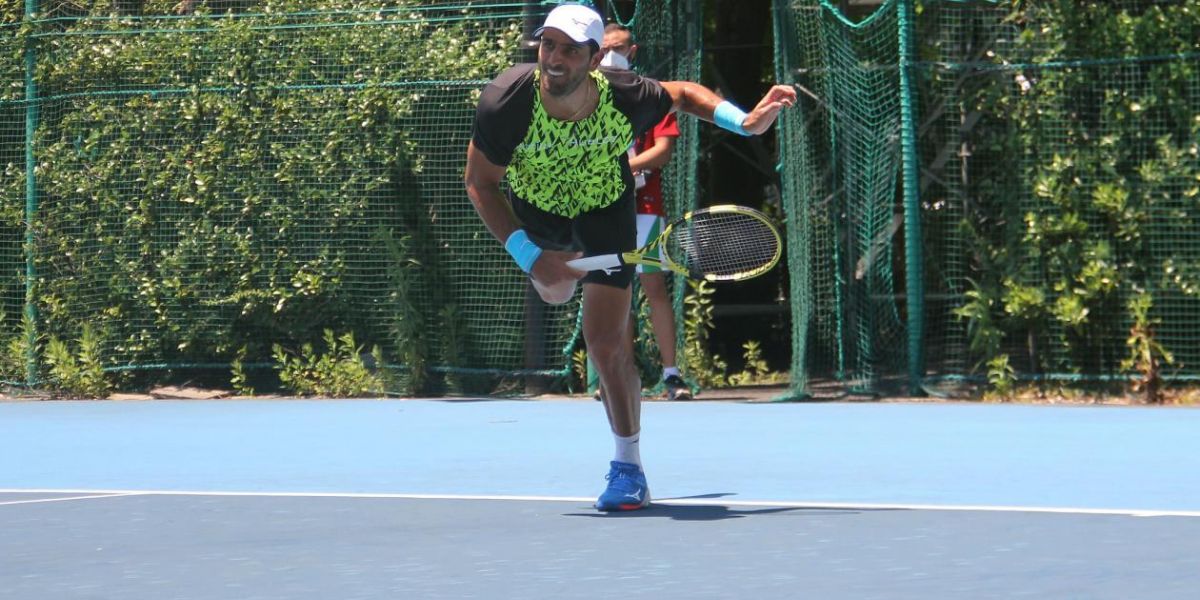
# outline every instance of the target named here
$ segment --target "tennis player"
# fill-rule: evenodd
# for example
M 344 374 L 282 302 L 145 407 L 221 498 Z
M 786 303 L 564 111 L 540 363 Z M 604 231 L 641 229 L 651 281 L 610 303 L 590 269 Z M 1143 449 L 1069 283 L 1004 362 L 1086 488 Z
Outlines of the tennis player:
M 743 135 L 761 134 L 773 124 L 782 109 L 795 103 L 796 91 L 790 86 L 774 86 L 748 115 L 704 86 L 688 82 L 659 82 L 622 69 L 600 68 L 604 30 L 600 15 L 583 5 L 561 5 L 552 10 L 535 34 L 541 40 L 537 63 L 518 65 L 506 70 L 484 88 L 477 109 L 472 140 L 467 148 L 466 191 L 485 226 L 504 246 L 544 301 L 555 305 L 570 301 L 582 279 L 584 337 L 606 394 L 603 402 L 616 447 L 605 490 L 595 504 L 600 511 L 636 510 L 651 501 L 639 451 L 641 384 L 635 365 L 629 327 L 633 267 L 587 273 L 569 267 L 565 262 L 579 256 L 632 251 L 636 243 L 634 179 L 626 153 L 632 142 L 674 110 L 681 110 Z M 507 177 L 507 194 L 500 186 Z

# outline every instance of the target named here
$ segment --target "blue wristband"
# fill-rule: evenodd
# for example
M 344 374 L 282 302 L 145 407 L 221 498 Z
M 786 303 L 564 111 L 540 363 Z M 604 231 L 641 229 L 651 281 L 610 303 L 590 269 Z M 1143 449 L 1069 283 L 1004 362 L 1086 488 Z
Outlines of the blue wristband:
M 505 243 L 505 248 L 515 261 L 520 268 L 526 273 L 530 272 L 534 264 L 542 252 L 542 249 L 530 240 L 524 229 L 516 229 L 509 237 Z
M 732 103 L 728 101 L 723 101 L 715 107 L 713 118 L 715 124 L 722 128 L 743 136 L 751 135 L 741 126 L 748 115 Z

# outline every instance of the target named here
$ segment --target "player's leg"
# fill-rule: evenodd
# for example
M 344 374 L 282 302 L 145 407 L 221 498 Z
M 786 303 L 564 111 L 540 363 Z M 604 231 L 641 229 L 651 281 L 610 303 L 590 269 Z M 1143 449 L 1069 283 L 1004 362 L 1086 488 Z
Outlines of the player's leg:
M 603 398 L 610 414 L 610 424 L 614 433 L 621 436 L 632 436 L 640 431 L 640 378 L 634 362 L 632 341 L 629 335 L 629 309 L 631 297 L 631 288 L 620 288 L 599 284 L 585 284 L 583 292 L 583 329 L 588 351 L 599 374 L 601 388 L 604 393 Z
M 597 501 L 597 508 L 604 511 L 638 509 L 649 503 L 649 496 L 640 456 L 640 436 L 641 382 L 634 360 L 631 311 L 633 268 L 626 266 L 613 272 L 593 271 L 583 279 L 583 330 L 588 352 L 599 374 L 602 398 L 615 444 L 614 458 L 610 464 L 607 488 Z M 579 215 L 575 221 L 575 236 L 586 256 L 629 251 L 635 248 L 636 225 L 632 197 L 627 197 L 605 208 Z
M 587 391 L 591 393 L 595 401 L 600 401 L 602 397 L 602 390 L 600 386 L 598 373 L 592 361 L 590 355 L 586 359 L 586 385 Z
M 603 511 L 632 510 L 646 506 L 650 500 L 648 486 L 641 466 L 640 447 L 641 381 L 635 365 L 630 327 L 631 287 L 619 288 L 605 284 L 585 283 L 583 287 L 583 327 L 586 344 L 600 377 L 603 402 L 615 443 L 614 457 L 610 465 L 607 488 L 597 500 L 596 507 Z

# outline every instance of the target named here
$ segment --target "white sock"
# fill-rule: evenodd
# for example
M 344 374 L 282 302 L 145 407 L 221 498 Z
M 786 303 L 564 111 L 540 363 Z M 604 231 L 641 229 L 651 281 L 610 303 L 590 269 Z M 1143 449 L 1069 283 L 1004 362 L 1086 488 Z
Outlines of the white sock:
M 640 445 L 639 443 L 640 433 L 628 437 L 624 437 L 614 434 L 615 446 L 616 450 L 614 460 L 620 462 L 628 463 L 642 466 L 640 455 Z
M 677 367 L 665 367 L 663 370 L 663 378 L 664 380 L 668 377 L 672 375 L 681 376 L 680 372 Z

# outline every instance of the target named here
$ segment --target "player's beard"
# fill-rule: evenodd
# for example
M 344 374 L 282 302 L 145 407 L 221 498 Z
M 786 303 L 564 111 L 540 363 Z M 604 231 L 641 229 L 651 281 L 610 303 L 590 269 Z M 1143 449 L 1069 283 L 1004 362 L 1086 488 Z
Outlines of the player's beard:
M 588 76 L 588 69 L 581 69 L 574 73 L 564 67 L 558 67 L 555 72 L 563 72 L 562 76 L 552 77 L 549 73 L 550 69 L 545 65 L 541 66 L 542 89 L 551 96 L 558 98 L 563 98 L 575 92 Z

